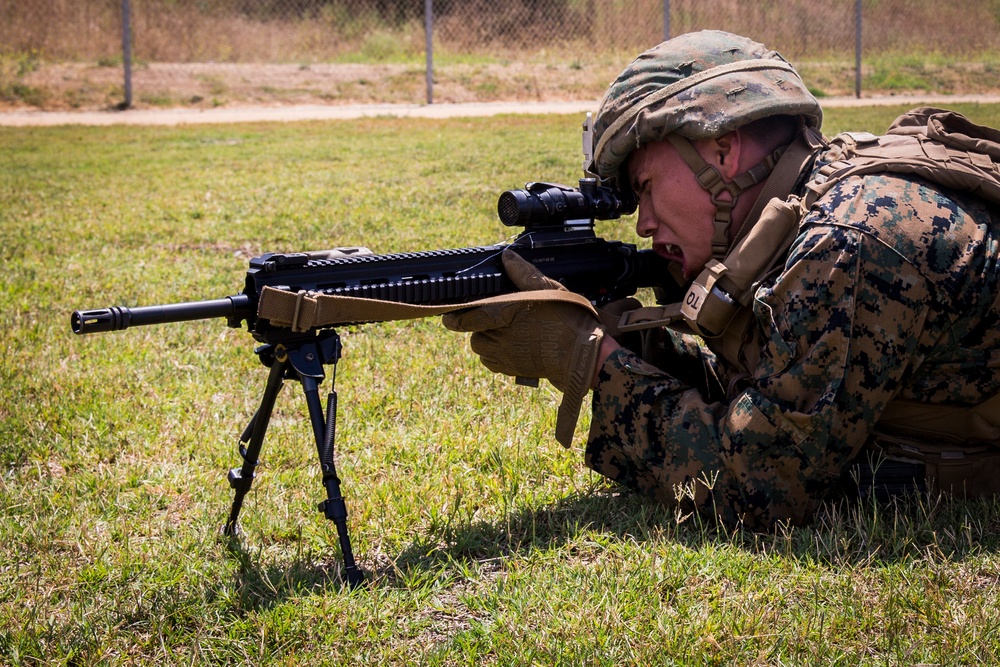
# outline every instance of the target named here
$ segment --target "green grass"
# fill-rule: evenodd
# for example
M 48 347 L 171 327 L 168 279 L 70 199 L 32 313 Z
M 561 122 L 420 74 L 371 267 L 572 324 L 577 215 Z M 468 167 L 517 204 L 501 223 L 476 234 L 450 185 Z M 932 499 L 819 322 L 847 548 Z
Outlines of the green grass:
M 362 590 L 343 589 L 335 529 L 314 508 L 322 493 L 300 389 L 291 384 L 280 395 L 256 481 L 243 512 L 244 541 L 233 550 L 217 537 L 231 498 L 224 474 L 237 463 L 236 440 L 256 406 L 266 377 L 247 334 L 213 320 L 75 338 L 67 325 L 72 309 L 213 298 L 239 292 L 248 258 L 261 252 L 362 244 L 383 252 L 500 242 L 512 232 L 494 219 L 496 194 L 533 178 L 573 182 L 579 171 L 579 117 L 508 117 L 449 121 L 374 119 L 353 122 L 152 128 L 0 129 L 0 336 L 5 354 L 0 367 L 0 663 L 16 665 L 249 664 L 423 664 L 974 665 L 995 663 L 1000 655 L 998 598 L 1000 503 L 934 501 L 886 507 L 830 505 L 811 526 L 768 533 L 730 532 L 619 492 L 582 466 L 582 422 L 575 449 L 564 451 L 552 439 L 558 396 L 549 388 L 525 389 L 483 370 L 462 339 L 432 320 L 343 329 L 345 355 L 336 372 L 341 405 L 337 451 L 356 554 L 370 581 Z M 901 109 L 831 110 L 825 129 L 882 129 Z M 976 121 L 1000 125 L 1000 106 L 962 107 Z M 631 238 L 629 220 L 602 228 L 607 237 Z

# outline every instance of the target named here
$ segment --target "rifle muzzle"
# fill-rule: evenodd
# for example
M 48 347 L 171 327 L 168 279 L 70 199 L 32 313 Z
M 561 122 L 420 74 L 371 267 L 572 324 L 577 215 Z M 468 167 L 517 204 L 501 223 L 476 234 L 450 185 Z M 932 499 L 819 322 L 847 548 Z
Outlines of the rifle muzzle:
M 236 321 L 253 315 L 253 306 L 249 297 L 245 293 L 219 299 L 132 308 L 117 306 L 101 309 L 74 311 L 71 316 L 71 328 L 75 334 L 84 334 L 124 330 L 132 326 L 147 325 L 225 317 Z

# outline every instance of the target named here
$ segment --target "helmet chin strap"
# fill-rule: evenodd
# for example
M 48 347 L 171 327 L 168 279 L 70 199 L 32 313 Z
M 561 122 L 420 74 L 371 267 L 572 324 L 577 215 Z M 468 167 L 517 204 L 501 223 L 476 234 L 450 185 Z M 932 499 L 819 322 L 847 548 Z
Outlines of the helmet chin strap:
M 786 147 L 782 146 L 756 165 L 727 183 L 717 169 L 706 161 L 698 152 L 690 140 L 676 133 L 671 133 L 666 137 L 695 175 L 701 187 L 708 192 L 716 209 L 714 217 L 714 229 L 712 243 L 713 257 L 720 259 L 725 257 L 731 244 L 729 233 L 732 222 L 732 210 L 736 205 L 740 194 L 762 182 L 770 175 Z M 718 197 L 724 192 L 728 192 L 731 198 L 727 201 Z

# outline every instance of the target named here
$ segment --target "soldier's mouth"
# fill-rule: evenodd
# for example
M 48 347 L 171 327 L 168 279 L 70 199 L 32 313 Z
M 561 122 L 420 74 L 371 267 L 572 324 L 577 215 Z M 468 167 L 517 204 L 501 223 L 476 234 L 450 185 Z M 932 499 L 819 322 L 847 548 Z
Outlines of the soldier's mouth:
M 658 254 L 667 259 L 680 262 L 683 258 L 683 252 L 680 246 L 667 243 L 669 244 L 654 244 L 654 251 Z

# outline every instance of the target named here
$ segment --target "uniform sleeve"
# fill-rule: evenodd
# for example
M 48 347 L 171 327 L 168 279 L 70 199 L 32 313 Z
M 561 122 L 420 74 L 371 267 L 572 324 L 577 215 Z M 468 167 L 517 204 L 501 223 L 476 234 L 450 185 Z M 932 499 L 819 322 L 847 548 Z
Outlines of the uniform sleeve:
M 890 243 L 840 221 L 862 219 L 874 227 L 919 219 L 921 209 L 869 205 L 870 193 L 859 187 L 838 190 L 831 205 L 817 209 L 805 222 L 780 276 L 755 294 L 754 311 L 761 330 L 760 357 L 752 382 L 727 400 L 711 401 L 671 373 L 669 367 L 651 365 L 624 351 L 611 356 L 600 370 L 586 455 L 587 465 L 608 477 L 670 505 L 687 505 L 720 516 L 726 523 L 765 526 L 782 520 L 800 523 L 807 519 L 863 444 L 885 406 L 941 334 L 925 321 L 930 308 L 941 310 L 920 270 Z

